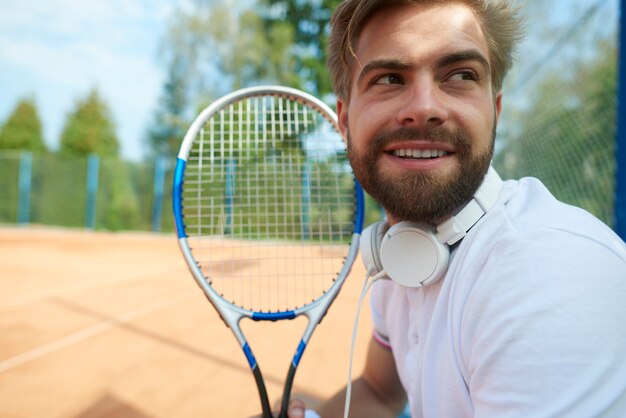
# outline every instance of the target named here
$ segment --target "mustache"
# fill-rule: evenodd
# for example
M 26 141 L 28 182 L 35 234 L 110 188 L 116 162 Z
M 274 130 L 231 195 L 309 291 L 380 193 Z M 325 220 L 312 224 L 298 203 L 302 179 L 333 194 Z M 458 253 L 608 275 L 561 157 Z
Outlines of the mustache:
M 409 127 L 402 127 L 397 129 L 381 131 L 377 132 L 371 139 L 371 147 L 377 150 L 380 150 L 395 142 L 410 140 L 421 140 L 451 145 L 457 148 L 465 148 L 471 146 L 471 139 L 466 134 L 459 130 L 451 130 L 439 127 L 422 129 Z

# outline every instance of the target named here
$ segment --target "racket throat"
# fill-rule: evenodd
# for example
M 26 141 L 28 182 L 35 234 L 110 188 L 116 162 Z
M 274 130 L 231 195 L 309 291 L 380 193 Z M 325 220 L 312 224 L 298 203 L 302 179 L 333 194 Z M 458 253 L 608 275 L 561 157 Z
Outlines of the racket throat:
M 267 391 L 261 371 L 257 363 L 252 369 L 253 376 L 254 376 L 258 391 L 262 409 L 262 418 L 273 418 L 273 416 L 269 402 L 268 397 Z
M 294 363 L 291 363 L 285 382 L 279 418 L 288 418 L 287 413 L 291 394 L 293 383 L 298 365 L 294 365 Z

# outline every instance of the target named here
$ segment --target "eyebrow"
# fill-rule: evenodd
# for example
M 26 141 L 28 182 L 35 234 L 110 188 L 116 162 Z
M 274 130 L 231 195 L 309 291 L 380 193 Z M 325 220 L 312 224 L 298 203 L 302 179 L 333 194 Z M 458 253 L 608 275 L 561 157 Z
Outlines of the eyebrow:
M 359 86 L 367 76 L 367 75 L 373 71 L 383 69 L 398 71 L 402 71 L 410 69 L 414 67 L 412 63 L 395 59 L 377 59 L 370 62 L 362 68 L 358 76 L 356 81 Z
M 488 72 L 490 72 L 490 66 L 489 62 L 485 56 L 478 51 L 471 49 L 467 50 L 461 51 L 449 54 L 443 57 L 437 62 L 437 66 L 441 68 L 461 62 L 470 61 L 474 61 L 479 63 Z
M 439 59 L 436 64 L 437 68 L 443 68 L 460 62 L 473 61 L 477 62 L 490 74 L 490 64 L 486 57 L 478 51 L 470 49 L 448 54 Z M 370 62 L 362 68 L 357 78 L 357 85 L 361 84 L 364 78 L 373 71 L 383 69 L 398 71 L 410 70 L 416 66 L 413 62 L 395 59 L 378 59 Z

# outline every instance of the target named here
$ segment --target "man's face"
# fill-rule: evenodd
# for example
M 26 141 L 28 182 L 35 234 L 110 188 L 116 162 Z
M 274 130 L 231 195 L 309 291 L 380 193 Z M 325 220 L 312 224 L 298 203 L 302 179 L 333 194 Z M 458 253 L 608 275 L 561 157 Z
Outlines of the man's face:
M 469 201 L 484 177 L 492 156 L 496 122 L 500 112 L 501 95 L 494 96 L 491 84 L 488 46 L 479 23 L 471 10 L 460 4 L 439 6 L 401 6 L 378 12 L 364 27 L 355 48 L 358 63 L 352 76 L 351 95 L 348 102 L 338 101 L 337 107 L 341 132 L 347 140 L 350 160 L 358 179 L 367 191 L 385 207 L 391 224 L 402 220 L 434 223 L 453 214 Z

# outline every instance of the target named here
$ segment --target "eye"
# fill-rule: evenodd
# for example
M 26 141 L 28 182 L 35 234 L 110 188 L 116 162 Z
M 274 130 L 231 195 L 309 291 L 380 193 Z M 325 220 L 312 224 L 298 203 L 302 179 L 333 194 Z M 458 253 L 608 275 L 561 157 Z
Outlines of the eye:
M 472 70 L 460 70 L 451 74 L 448 78 L 449 81 L 479 81 L 480 79 L 479 74 Z
M 376 78 L 373 80 L 373 84 L 385 85 L 398 84 L 402 84 L 402 79 L 399 75 L 395 74 L 386 74 Z

